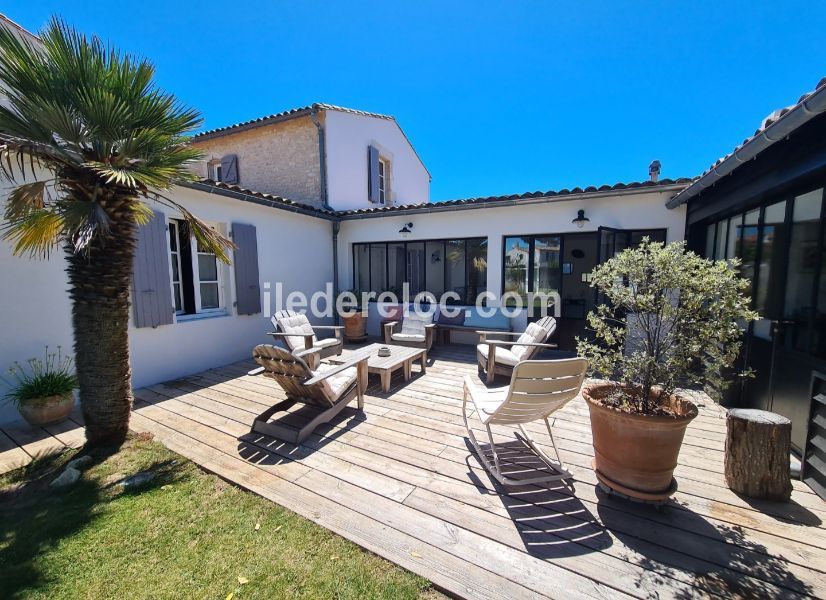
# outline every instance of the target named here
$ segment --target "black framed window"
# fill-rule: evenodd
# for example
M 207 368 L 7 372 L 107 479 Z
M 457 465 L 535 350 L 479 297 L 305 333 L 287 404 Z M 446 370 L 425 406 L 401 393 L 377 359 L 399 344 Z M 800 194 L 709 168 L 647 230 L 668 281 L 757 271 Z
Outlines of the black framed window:
M 392 292 L 400 296 L 405 282 L 409 285 L 411 297 L 423 291 L 431 293 L 438 299 L 446 292 L 455 292 L 459 297 L 459 303 L 466 304 L 474 302 L 477 295 L 487 290 L 487 238 L 451 239 L 361 243 L 353 243 L 354 287 L 358 292 Z

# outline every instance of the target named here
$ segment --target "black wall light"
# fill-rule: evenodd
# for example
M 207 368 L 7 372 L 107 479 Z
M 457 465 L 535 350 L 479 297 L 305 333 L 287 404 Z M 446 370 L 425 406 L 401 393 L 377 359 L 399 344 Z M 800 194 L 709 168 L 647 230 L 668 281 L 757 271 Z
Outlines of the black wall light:
M 572 220 L 572 223 L 576 225 L 579 228 L 583 228 L 586 223 L 590 222 L 590 219 L 585 216 L 585 212 L 583 209 L 579 209 L 576 218 Z
M 413 224 L 412 222 L 408 222 L 399 230 L 399 234 L 403 235 L 402 236 L 402 237 L 406 237 L 412 232 Z

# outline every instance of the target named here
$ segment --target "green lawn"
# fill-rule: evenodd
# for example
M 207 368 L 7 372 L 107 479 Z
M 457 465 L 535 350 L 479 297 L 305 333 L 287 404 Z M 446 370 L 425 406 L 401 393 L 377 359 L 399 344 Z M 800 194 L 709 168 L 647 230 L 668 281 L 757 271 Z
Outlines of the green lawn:
M 71 453 L 42 460 L 0 478 L 0 579 L 3 598 L 131 598 L 234 598 L 412 598 L 438 596 L 428 582 L 368 552 L 284 508 L 235 487 L 198 469 L 195 465 L 147 438 L 131 438 L 118 454 L 96 457 L 96 463 L 85 471 L 81 480 L 67 490 L 57 491 L 47 486 Z M 149 468 L 158 473 L 155 479 L 136 491 L 124 492 L 118 480 Z

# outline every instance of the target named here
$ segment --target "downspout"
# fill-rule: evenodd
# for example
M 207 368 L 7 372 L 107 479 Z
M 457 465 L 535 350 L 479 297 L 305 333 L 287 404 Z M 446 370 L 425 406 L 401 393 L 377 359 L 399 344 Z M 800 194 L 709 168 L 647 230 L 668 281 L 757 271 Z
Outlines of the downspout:
M 322 207 L 326 209 L 330 209 L 328 197 L 326 159 L 326 143 L 324 126 L 321 122 L 318 115 L 319 111 L 314 107 L 310 114 L 311 120 L 317 129 L 320 171 L 320 188 Z
M 333 234 L 332 238 L 333 248 L 333 297 L 334 302 L 338 298 L 339 292 L 338 274 L 339 270 L 338 265 L 338 236 L 340 229 L 340 221 L 335 219 L 332 223 L 332 228 Z M 334 310 L 334 324 L 339 325 L 339 316 L 338 311 Z

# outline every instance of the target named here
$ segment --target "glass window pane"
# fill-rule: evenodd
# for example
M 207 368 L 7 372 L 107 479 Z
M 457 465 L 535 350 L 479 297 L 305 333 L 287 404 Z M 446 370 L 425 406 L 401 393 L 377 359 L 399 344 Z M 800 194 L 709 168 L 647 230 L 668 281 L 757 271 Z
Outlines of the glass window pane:
M 738 232 L 741 225 L 743 216 L 742 215 L 738 215 L 729 220 L 728 245 L 726 252 L 725 258 L 730 259 L 735 257 L 738 245 Z
M 178 258 L 177 254 L 172 254 L 171 260 L 172 264 L 172 282 L 179 282 L 179 269 Z
M 387 289 L 387 256 L 385 244 L 371 244 L 370 249 L 370 254 L 371 290 L 377 293 L 381 293 Z
M 403 283 L 406 281 L 406 264 L 405 247 L 404 243 L 391 243 L 387 245 L 387 269 L 388 279 L 386 289 L 401 297 Z
M 360 293 L 365 292 L 370 290 L 369 279 L 370 274 L 369 265 L 369 246 L 365 244 L 357 244 L 355 247 L 354 281 L 355 291 Z
M 812 295 L 818 266 L 818 243 L 822 197 L 823 190 L 819 189 L 809 193 L 796 197 L 794 201 L 787 271 L 783 319 L 791 323 L 786 327 L 785 343 L 790 347 L 802 351 L 809 351 L 812 341 L 818 338 L 811 335 L 810 322 L 812 315 Z M 823 322 L 822 317 L 818 316 L 818 322 Z M 821 305 L 824 300 L 821 292 Z
M 176 225 L 174 223 L 170 223 L 168 228 L 169 230 L 169 236 L 170 250 L 173 252 L 177 252 L 178 248 L 177 229 Z
M 752 284 L 754 280 L 757 245 L 759 210 L 754 210 L 745 214 L 744 225 L 739 228 L 738 237 L 738 257 L 742 260 L 741 271 L 741 275 Z M 751 284 L 746 291 L 746 295 L 750 297 L 752 293 Z
M 446 291 L 452 291 L 458 294 L 464 303 L 467 295 L 466 282 L 466 265 L 465 240 L 450 240 L 446 242 L 446 257 L 447 261 L 446 270 Z
M 705 253 L 704 257 L 709 259 L 713 259 L 714 257 L 715 240 L 716 224 L 713 223 L 707 226 L 706 235 Z
M 560 257 L 560 236 L 550 236 L 548 237 L 537 237 L 534 241 L 534 263 L 532 292 L 543 293 L 559 292 L 561 276 Z
M 217 281 L 217 261 L 215 256 L 210 254 L 198 254 L 198 265 L 199 281 Z
M 182 306 L 181 291 L 180 284 L 176 283 L 173 285 L 173 289 L 175 308 L 176 312 L 182 311 Z
M 424 275 L 424 242 L 407 243 L 406 262 L 406 280 L 409 284 L 411 297 L 423 291 L 425 286 Z
M 201 308 L 204 309 L 219 308 L 218 291 L 218 283 L 200 283 L 201 304 Z
M 726 242 L 727 238 L 728 224 L 728 220 L 723 220 L 717 223 L 717 234 L 715 256 L 715 260 L 722 260 L 725 256 Z
M 783 240 L 785 236 L 785 222 L 786 201 L 781 201 L 765 208 L 761 240 L 761 250 L 757 293 L 755 306 L 761 316 L 773 318 L 778 316 L 780 300 L 778 294 L 781 290 L 784 268 L 782 264 L 777 264 L 781 259 L 782 251 L 776 251 L 783 248 Z
M 467 241 L 468 267 L 468 278 L 467 287 L 468 303 L 475 303 L 476 299 L 479 295 L 487 290 L 487 248 L 488 250 L 487 238 L 483 239 L 472 239 Z
M 526 237 L 509 237 L 505 239 L 504 264 L 503 268 L 504 272 L 504 292 L 514 292 L 526 299 L 528 290 L 529 239 Z
M 444 259 L 445 255 L 444 248 L 444 242 L 439 241 L 437 242 L 430 241 L 425 243 L 426 280 L 427 290 L 435 296 L 437 300 L 441 297 L 445 290 L 444 285 L 444 278 L 445 264 Z

